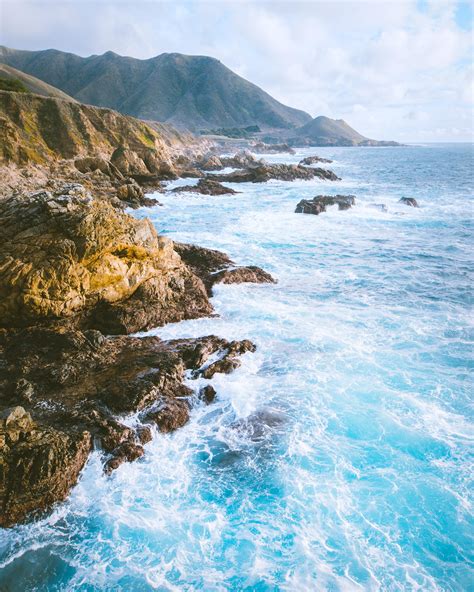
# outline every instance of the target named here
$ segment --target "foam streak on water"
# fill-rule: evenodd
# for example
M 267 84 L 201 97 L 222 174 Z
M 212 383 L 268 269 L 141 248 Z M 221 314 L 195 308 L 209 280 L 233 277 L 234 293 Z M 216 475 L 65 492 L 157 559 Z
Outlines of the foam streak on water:
M 172 435 L 156 435 L 141 461 L 121 466 L 110 479 L 102 477 L 99 454 L 94 453 L 69 501 L 44 520 L 0 533 L 0 578 L 10 590 L 262 591 L 342 590 L 469 590 L 474 578 L 473 510 L 472 329 L 470 290 L 472 275 L 472 148 L 467 146 L 442 145 L 422 147 L 305 150 L 294 156 L 269 156 L 268 160 L 292 162 L 315 152 L 336 161 L 332 167 L 344 180 L 338 183 L 305 182 L 234 185 L 241 195 L 204 198 L 189 194 L 158 196 L 165 206 L 138 211 L 152 218 L 158 230 L 176 239 L 224 250 L 239 264 L 259 264 L 279 279 L 277 286 L 217 286 L 213 302 L 221 317 L 179 323 L 150 332 L 166 338 L 216 334 L 229 338 L 250 338 L 259 346 L 256 354 L 245 354 L 243 366 L 230 376 L 215 376 L 216 405 L 195 407 L 189 425 Z M 293 214 L 297 201 L 322 193 L 354 193 L 357 207 L 343 213 L 333 209 L 318 217 Z M 397 203 L 402 195 L 416 198 L 422 206 L 417 210 Z M 372 204 L 386 204 L 387 213 Z

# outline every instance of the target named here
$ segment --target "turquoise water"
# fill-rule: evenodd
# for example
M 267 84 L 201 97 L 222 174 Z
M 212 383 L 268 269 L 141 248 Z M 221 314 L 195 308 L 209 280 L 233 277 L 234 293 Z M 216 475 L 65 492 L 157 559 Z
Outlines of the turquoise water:
M 344 179 L 338 183 L 307 182 L 236 185 L 241 194 L 228 197 L 198 197 L 187 194 L 159 196 L 164 205 L 135 213 L 152 217 L 158 230 L 173 238 L 227 251 L 238 264 L 259 264 L 279 278 L 278 285 L 217 286 L 213 302 L 219 317 L 179 323 L 150 332 L 166 338 L 214 333 L 229 338 L 250 338 L 258 345 L 258 353 L 245 355 L 243 366 L 233 374 L 214 378 L 219 400 L 209 407 L 197 406 L 188 425 L 173 435 L 157 435 L 140 461 L 120 467 L 110 479 L 102 477 L 99 456 L 94 453 L 69 501 L 39 522 L 0 532 L 0 579 L 6 590 L 246 591 L 473 590 L 474 575 L 472 353 L 473 324 L 471 315 L 473 154 L 471 145 L 433 145 L 392 148 L 327 148 L 303 150 L 295 156 L 268 156 L 268 160 L 294 162 L 312 153 L 336 159 L 331 168 Z M 292 213 L 298 200 L 326 192 L 356 194 L 357 206 L 343 213 L 333 209 L 318 217 Z M 401 196 L 416 197 L 421 207 L 417 210 L 397 203 Z M 386 204 L 387 213 L 372 204 Z

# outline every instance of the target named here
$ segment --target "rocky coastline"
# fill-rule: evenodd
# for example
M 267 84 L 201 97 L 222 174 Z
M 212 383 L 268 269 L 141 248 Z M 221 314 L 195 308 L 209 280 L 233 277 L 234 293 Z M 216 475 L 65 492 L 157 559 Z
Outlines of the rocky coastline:
M 229 373 L 240 366 L 242 356 L 256 350 L 249 340 L 229 341 L 213 335 L 193 339 L 167 340 L 133 334 L 166 324 L 215 314 L 210 299 L 214 285 L 248 282 L 272 285 L 276 280 L 260 267 L 236 265 L 227 254 L 194 245 L 176 243 L 158 234 L 149 219 L 132 217 L 125 209 L 158 204 L 145 193 L 165 191 L 168 180 L 197 177 L 199 183 L 178 190 L 213 195 L 236 194 L 235 190 L 221 185 L 221 181 L 262 183 L 272 179 L 290 180 L 320 178 L 337 181 L 337 176 L 329 170 L 300 165 L 270 164 L 245 150 L 231 157 L 218 155 L 206 140 L 196 141 L 160 128 L 159 132 L 138 121 L 112 111 L 51 98 L 0 92 L 0 113 L 5 121 L 2 130 L 0 209 L 0 491 L 0 526 L 9 527 L 42 515 L 67 497 L 78 478 L 92 450 L 99 450 L 106 476 L 125 462 L 137 461 L 145 452 L 144 446 L 157 431 L 170 432 L 186 424 L 193 404 L 210 404 L 218 394 L 212 383 L 215 373 Z M 133 413 L 137 420 L 133 427 L 125 424 L 123 418 Z M 189 378 L 200 379 L 196 388 L 189 388 Z M 51 139 L 46 125 L 53 126 L 57 133 Z

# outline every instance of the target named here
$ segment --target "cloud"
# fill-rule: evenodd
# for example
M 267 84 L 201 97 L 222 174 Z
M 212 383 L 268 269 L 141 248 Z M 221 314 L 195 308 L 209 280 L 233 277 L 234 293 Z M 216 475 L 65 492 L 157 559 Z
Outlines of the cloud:
M 351 125 L 369 137 L 408 140 L 471 139 L 473 87 L 472 56 L 472 10 L 470 26 L 465 6 L 454 0 L 340 1 L 255 0 L 243 1 L 177 1 L 171 2 L 110 0 L 0 0 L 1 41 L 6 45 L 26 49 L 56 48 L 85 55 L 112 50 L 122 54 L 146 58 L 165 51 L 212 55 L 283 102 L 310 112 L 348 120 Z

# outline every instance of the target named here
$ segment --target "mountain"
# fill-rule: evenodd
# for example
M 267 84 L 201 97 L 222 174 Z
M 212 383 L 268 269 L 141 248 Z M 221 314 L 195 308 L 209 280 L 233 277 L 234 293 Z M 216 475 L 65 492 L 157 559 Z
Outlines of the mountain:
M 399 144 L 391 141 L 379 141 L 370 139 L 363 136 L 351 127 L 342 119 L 336 120 L 323 116 L 319 116 L 302 126 L 292 132 L 291 143 L 294 145 L 302 144 L 316 146 L 395 146 Z
M 145 60 L 121 56 L 109 51 L 102 55 L 93 55 L 86 58 L 52 49 L 40 51 L 21 51 L 0 46 L 0 62 L 34 76 L 60 89 L 81 102 L 115 109 L 123 113 L 143 119 L 165 122 L 195 130 L 219 127 L 241 127 L 256 125 L 263 129 L 289 129 L 301 126 L 310 121 L 311 117 L 305 112 L 283 105 L 261 89 L 233 72 L 216 59 L 203 56 L 190 56 L 176 53 L 164 54 Z
M 58 89 L 32 76 L 5 64 L 0 64 L 0 79 L 14 80 L 18 80 L 22 82 L 24 87 L 30 92 L 44 96 L 48 96 L 75 102 L 75 99 Z

